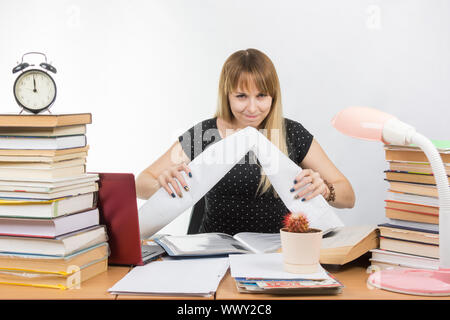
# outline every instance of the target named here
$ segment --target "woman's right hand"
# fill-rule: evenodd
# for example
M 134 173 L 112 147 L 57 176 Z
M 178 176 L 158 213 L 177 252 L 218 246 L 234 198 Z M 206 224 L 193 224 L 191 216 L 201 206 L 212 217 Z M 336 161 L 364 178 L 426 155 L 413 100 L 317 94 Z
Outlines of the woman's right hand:
M 179 184 L 187 191 L 189 191 L 189 188 L 185 180 L 180 171 L 184 171 L 188 177 L 193 177 L 190 168 L 184 163 L 180 163 L 169 168 L 161 172 L 157 179 L 159 184 L 168 192 L 168 194 L 174 198 L 176 197 L 175 192 L 179 197 L 183 196 L 179 186 Z

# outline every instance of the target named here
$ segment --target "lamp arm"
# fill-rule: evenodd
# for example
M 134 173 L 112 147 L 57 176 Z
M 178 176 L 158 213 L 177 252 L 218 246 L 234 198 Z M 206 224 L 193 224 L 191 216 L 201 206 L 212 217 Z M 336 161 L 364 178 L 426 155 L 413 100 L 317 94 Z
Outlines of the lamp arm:
M 439 246 L 440 268 L 450 270 L 450 190 L 447 175 L 441 158 L 436 148 L 430 140 L 421 134 L 415 132 L 411 138 L 411 143 L 418 145 L 423 150 L 429 161 L 435 178 L 438 192 L 439 199 Z

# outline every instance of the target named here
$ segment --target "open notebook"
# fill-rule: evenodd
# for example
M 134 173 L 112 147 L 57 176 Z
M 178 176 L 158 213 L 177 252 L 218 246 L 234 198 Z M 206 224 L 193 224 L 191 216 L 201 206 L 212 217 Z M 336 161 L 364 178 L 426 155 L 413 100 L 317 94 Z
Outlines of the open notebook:
M 163 247 L 169 256 L 196 256 L 223 255 L 235 253 L 256 253 L 275 252 L 280 248 L 281 244 L 279 232 L 275 234 L 267 233 L 262 233 L 242 232 L 233 236 L 222 233 L 206 233 L 191 235 L 182 235 L 178 236 L 172 235 L 165 235 L 155 239 L 158 244 Z

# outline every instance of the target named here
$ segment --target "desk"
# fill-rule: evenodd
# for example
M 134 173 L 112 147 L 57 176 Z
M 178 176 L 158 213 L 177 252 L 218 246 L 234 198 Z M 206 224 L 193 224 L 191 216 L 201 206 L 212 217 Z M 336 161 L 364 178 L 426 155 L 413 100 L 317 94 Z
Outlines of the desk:
M 429 297 L 400 294 L 378 289 L 370 289 L 366 286 L 366 282 L 368 275 L 366 272 L 367 265 L 356 262 L 352 262 L 339 270 L 330 272 L 345 286 L 342 293 L 338 295 L 316 296 L 286 296 L 262 294 L 250 294 L 238 293 L 234 280 L 231 276 L 229 270 L 222 280 L 215 295 L 207 298 L 190 296 L 186 297 L 142 295 L 111 295 L 106 291 L 122 278 L 131 270 L 127 267 L 109 266 L 108 271 L 82 283 L 80 289 L 65 290 L 42 288 L 36 288 L 8 285 L 0 285 L 0 300 L 6 300 L 10 299 L 21 300 L 40 300 L 44 299 L 55 300 L 159 300 L 215 300 L 318 300 L 425 300 L 429 299 L 442 300 L 450 300 L 450 297 Z
M 65 290 L 50 288 L 44 288 L 9 285 L 0 285 L 0 299 L 5 300 L 40 300 L 44 299 L 55 300 L 113 300 L 117 298 L 116 295 L 109 294 L 107 290 L 128 273 L 131 268 L 127 267 L 109 266 L 107 271 L 100 274 L 82 283 L 80 289 L 71 289 Z

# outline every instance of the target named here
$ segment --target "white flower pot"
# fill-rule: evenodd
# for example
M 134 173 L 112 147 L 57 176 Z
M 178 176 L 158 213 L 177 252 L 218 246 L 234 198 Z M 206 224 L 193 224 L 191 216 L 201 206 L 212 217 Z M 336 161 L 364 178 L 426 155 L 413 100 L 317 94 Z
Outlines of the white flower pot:
M 291 273 L 299 273 L 301 274 L 314 273 L 318 271 L 322 238 L 323 232 L 317 229 L 312 229 L 316 232 L 302 233 L 287 232 L 284 228 L 280 230 L 281 244 L 284 263 L 284 270 Z

